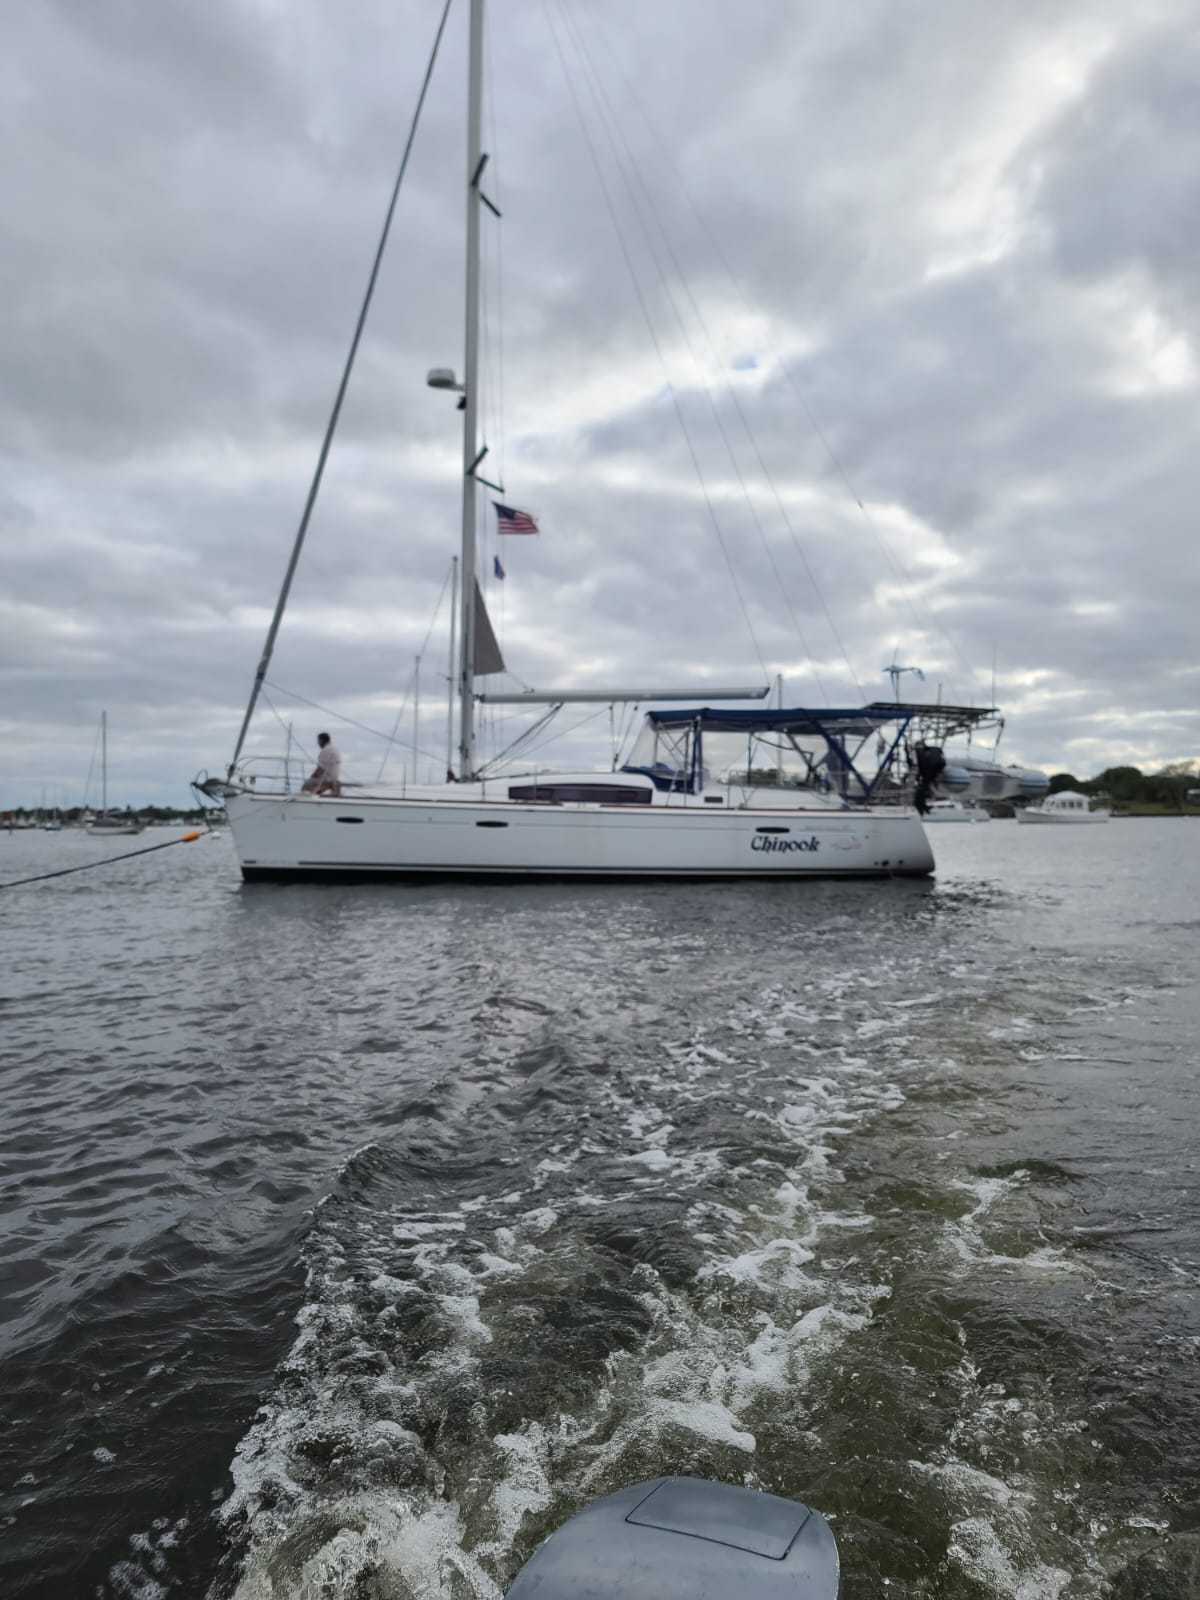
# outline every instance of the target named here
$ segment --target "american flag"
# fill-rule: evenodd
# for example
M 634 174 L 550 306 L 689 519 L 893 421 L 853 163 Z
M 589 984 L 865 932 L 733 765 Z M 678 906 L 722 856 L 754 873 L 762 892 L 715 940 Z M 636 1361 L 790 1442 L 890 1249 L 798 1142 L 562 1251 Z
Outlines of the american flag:
M 539 530 L 536 520 L 529 513 L 503 505 L 497 502 L 493 502 L 498 517 L 497 534 L 537 534 Z

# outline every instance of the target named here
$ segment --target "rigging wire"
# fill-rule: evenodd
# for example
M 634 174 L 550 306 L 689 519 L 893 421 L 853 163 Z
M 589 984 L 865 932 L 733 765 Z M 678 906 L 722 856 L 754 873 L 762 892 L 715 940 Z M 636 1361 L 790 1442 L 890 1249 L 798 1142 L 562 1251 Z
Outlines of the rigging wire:
M 518 751 L 539 734 L 555 719 L 562 708 L 560 704 L 552 704 L 506 748 L 500 751 L 481 767 L 476 774 L 477 778 L 484 780 L 495 775 L 491 769 L 499 769 L 511 764 Z
M 665 385 L 673 406 L 726 568 L 759 665 L 768 679 L 770 675 L 716 512 L 712 496 L 701 469 L 697 453 L 677 391 L 671 379 L 664 352 L 639 281 L 617 214 L 601 162 L 572 79 L 547 0 L 543 0 L 547 21 L 568 89 L 575 108 L 630 279 L 664 376 Z
M 933 614 L 925 622 L 917 615 L 911 595 L 913 580 L 890 547 L 866 505 L 841 458 L 821 425 L 810 396 L 801 389 L 789 367 L 781 364 L 779 371 L 801 405 L 815 434 L 901 585 L 904 602 L 918 631 L 925 632 L 930 624 L 938 632 L 962 671 L 969 679 L 970 673 L 957 646 Z M 666 162 L 674 183 L 683 196 L 745 310 L 751 312 L 750 302 L 721 245 L 690 189 L 683 174 L 672 159 L 669 146 L 658 129 L 635 87 L 610 49 L 610 55 L 625 90 Z M 845 649 L 803 549 L 789 522 L 789 530 L 844 657 Z
M 375 738 L 386 741 L 390 741 L 432 761 L 444 761 L 444 749 L 439 753 L 423 748 L 418 749 L 410 741 L 387 734 L 330 707 L 325 706 L 270 680 L 266 680 L 264 687 L 270 688 L 320 712 L 337 722 L 350 726 Z
M 445 0 L 408 134 L 355 329 L 323 440 L 280 593 L 269 629 L 229 768 L 231 776 L 239 758 L 260 692 L 264 684 L 300 555 L 318 495 L 378 277 L 384 252 L 452 1 Z
M 546 737 L 523 753 L 524 758 L 527 758 L 550 743 L 560 739 L 564 739 L 604 714 L 606 707 L 602 706 L 595 711 L 590 713 L 565 730 L 558 730 L 548 733 Z
M 285 722 L 282 716 L 264 689 L 262 698 L 283 729 L 290 743 L 295 743 L 301 755 L 306 762 L 311 761 L 315 763 L 315 756 L 300 740 L 296 739 L 291 725 Z M 284 778 L 285 784 L 289 781 L 288 762 L 285 754 L 284 763 Z
M 93 778 L 97 753 L 99 749 L 101 737 L 101 725 L 97 724 L 84 790 L 83 803 L 83 809 L 87 810 L 89 806 L 89 797 L 91 785 Z
M 795 538 L 784 504 L 766 465 L 733 384 L 724 373 L 714 339 L 680 263 L 584 39 L 564 8 L 562 16 L 591 81 L 592 91 L 607 120 L 607 130 L 617 169 L 622 175 L 634 211 L 687 350 L 701 379 L 715 424 L 730 459 L 745 502 L 798 639 L 820 691 L 828 704 L 830 697 L 823 682 L 732 443 L 720 413 L 716 397 L 688 333 L 686 323 L 665 272 L 646 215 L 647 211 L 654 222 L 672 267 L 700 327 L 717 371 L 722 372 L 725 388 L 733 402 L 745 434 L 772 491 L 784 523 Z M 852 663 L 810 571 L 809 576 L 851 676 L 861 695 L 863 690 Z M 640 205 L 634 192 L 633 181 L 639 186 L 646 206 Z M 615 150 L 618 138 L 625 154 L 624 165 Z
M 420 649 L 417 653 L 417 660 L 423 658 L 427 650 L 437 621 L 453 568 L 453 561 L 443 579 L 427 631 Z M 388 744 L 396 742 L 396 735 L 408 704 L 408 697 L 415 684 L 416 672 L 415 667 L 409 676 Z M 391 748 L 385 748 L 381 761 L 376 781 L 382 781 Z

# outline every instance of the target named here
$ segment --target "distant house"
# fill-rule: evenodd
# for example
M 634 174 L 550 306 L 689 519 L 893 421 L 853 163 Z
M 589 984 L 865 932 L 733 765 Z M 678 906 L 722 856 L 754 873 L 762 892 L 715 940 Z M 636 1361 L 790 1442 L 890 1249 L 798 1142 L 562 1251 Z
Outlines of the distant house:
M 1185 791 L 1185 800 L 1188 804 L 1195 805 L 1200 805 L 1200 788 L 1190 788 Z

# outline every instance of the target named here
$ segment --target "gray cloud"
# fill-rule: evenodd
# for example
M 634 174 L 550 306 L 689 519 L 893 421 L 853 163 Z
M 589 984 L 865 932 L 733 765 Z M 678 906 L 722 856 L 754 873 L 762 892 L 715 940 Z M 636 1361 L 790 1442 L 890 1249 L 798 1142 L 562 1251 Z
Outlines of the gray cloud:
M 1189 527 L 1196 485 L 1197 44 L 1183 4 L 978 7 L 617 4 L 599 11 L 558 0 L 545 7 L 491 6 L 487 181 L 506 218 L 488 229 L 488 467 L 543 520 L 541 540 L 500 542 L 509 578 L 491 594 L 510 666 L 527 682 L 754 677 L 783 670 L 793 697 L 847 703 L 882 693 L 893 648 L 952 696 L 986 698 L 995 646 L 1009 757 L 1084 771 L 1130 757 L 1147 765 L 1200 752 L 1191 601 L 1200 572 Z M 22 756 L 0 803 L 31 802 L 46 784 L 78 798 L 100 709 L 112 714 L 116 798 L 183 798 L 188 776 L 227 758 L 307 485 L 437 16 L 433 0 L 288 5 L 103 3 L 19 8 L 0 72 L 6 203 L 0 259 L 0 423 L 5 580 L 0 596 L 0 724 Z M 423 384 L 428 366 L 460 363 L 464 17 L 454 15 L 272 680 L 374 727 L 391 728 L 457 539 L 457 415 Z M 445 637 L 439 625 L 425 666 L 424 745 L 440 749 Z M 567 742 L 567 760 L 607 760 L 604 717 Z M 726 549 L 723 555 L 667 385 L 678 397 Z M 306 738 L 324 716 L 277 692 L 273 701 Z M 350 763 L 376 771 L 378 743 L 347 728 Z M 280 728 L 265 711 L 254 739 L 273 748 Z

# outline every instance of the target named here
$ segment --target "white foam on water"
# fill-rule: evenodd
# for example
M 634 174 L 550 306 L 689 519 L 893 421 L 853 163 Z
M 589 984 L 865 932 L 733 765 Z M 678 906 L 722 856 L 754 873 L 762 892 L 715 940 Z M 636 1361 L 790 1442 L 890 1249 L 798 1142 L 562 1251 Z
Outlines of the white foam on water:
M 629 1155 L 625 1157 L 626 1161 L 643 1165 L 652 1170 L 662 1171 L 670 1168 L 677 1163 L 660 1147 L 653 1147 L 646 1150 Z
M 980 1500 L 1005 1508 L 1014 1508 L 1023 1513 L 1033 1502 L 1033 1495 L 961 1460 L 933 1463 L 912 1461 L 908 1464 L 914 1471 L 937 1480 L 947 1487 L 974 1502 Z
M 780 1401 L 800 1416 L 814 1369 L 863 1329 L 884 1288 L 847 1268 L 846 1239 L 872 1222 L 852 1208 L 825 1206 L 825 1192 L 840 1182 L 837 1151 L 844 1138 L 903 1105 L 910 1017 L 875 1027 L 860 986 L 835 975 L 799 1003 L 777 989 L 715 1025 L 697 1022 L 690 1039 L 662 1040 L 653 1057 L 589 1085 L 593 1114 L 586 1137 L 555 1145 L 531 1168 L 532 1189 L 472 1195 L 441 1211 L 372 1209 L 360 1199 L 316 1219 L 308 1301 L 275 1395 L 237 1449 L 223 1518 L 245 1552 L 238 1600 L 306 1596 L 345 1600 L 367 1591 L 454 1600 L 492 1600 L 511 1576 L 512 1552 L 526 1526 L 553 1521 L 554 1505 L 619 1486 L 633 1463 L 727 1452 L 726 1475 L 752 1474 L 762 1426 L 774 1427 Z M 588 1383 L 549 1400 L 539 1393 L 538 1341 L 556 1339 L 537 1314 L 544 1295 L 563 1308 L 591 1282 L 636 1312 L 637 1342 L 617 1344 Z M 678 1232 L 691 1277 L 667 1279 L 637 1255 L 617 1275 L 604 1220 L 615 1209 L 618 1238 L 642 1217 Z M 509 1420 L 522 1403 L 521 1382 L 530 1384 L 529 1413 L 514 1427 Z M 845 1037 L 871 1038 L 869 1057 L 846 1050 Z M 712 1141 L 712 1118 L 730 1147 Z
M 1052 1273 L 1091 1278 L 1093 1274 L 1087 1264 L 1076 1255 L 1049 1244 L 1036 1245 L 1018 1256 L 991 1248 L 980 1227 L 1004 1199 L 1017 1196 L 1029 1181 L 1029 1173 L 1020 1169 L 1004 1177 L 984 1177 L 957 1180 L 951 1186 L 974 1196 L 976 1204 L 959 1218 L 946 1221 L 944 1235 L 951 1254 L 970 1269 L 981 1267 L 1004 1268 L 1015 1272 Z
M 395 1238 L 401 1241 L 419 1241 L 449 1232 L 462 1233 L 467 1225 L 461 1218 L 440 1218 L 432 1221 L 408 1220 L 402 1223 L 394 1225 L 392 1231 Z
M 667 1122 L 665 1112 L 657 1106 L 636 1107 L 625 1117 L 625 1128 L 633 1139 L 648 1139 L 655 1136 L 660 1138 L 668 1136 L 672 1126 Z
M 814 1252 L 792 1239 L 776 1239 L 756 1250 L 747 1250 L 734 1257 L 710 1261 L 700 1268 L 696 1277 L 701 1281 L 719 1276 L 737 1283 L 752 1283 L 764 1289 L 781 1289 L 819 1291 L 818 1281 L 803 1271 L 802 1267 L 813 1260 Z
M 553 1504 L 554 1492 L 547 1473 L 548 1442 L 544 1428 L 536 1422 L 523 1431 L 496 1435 L 493 1442 L 505 1467 L 492 1496 L 496 1522 L 493 1535 L 479 1550 L 501 1557 L 512 1548 L 526 1516 L 544 1509 Z
M 150 1529 L 131 1536 L 129 1542 L 132 1555 L 115 1563 L 108 1574 L 113 1593 L 123 1600 L 164 1600 L 172 1591 L 181 1592 L 178 1577 L 170 1572 L 169 1554 L 188 1525 L 189 1518 L 182 1517 L 173 1522 L 168 1517 L 156 1518 Z
M 568 1171 L 575 1165 L 578 1159 L 578 1151 L 564 1159 L 546 1157 L 539 1161 L 534 1169 L 535 1174 L 544 1178 Z
M 1011 1483 L 958 1459 L 935 1463 L 913 1461 L 908 1464 L 916 1473 L 934 1480 L 963 1513 L 952 1520 L 946 1562 L 1000 1600 L 1053 1600 L 1071 1586 L 1071 1593 L 1098 1597 L 1109 1591 L 1109 1584 L 1085 1554 L 1082 1571 L 1071 1572 L 1056 1564 L 1040 1560 L 1035 1553 L 1046 1520 L 1031 1482 L 1024 1478 Z
M 483 1277 L 506 1276 L 520 1276 L 525 1269 L 523 1263 L 484 1250 L 478 1257 L 478 1265 L 480 1273 Z
M 418 1507 L 380 1497 L 363 1497 L 348 1500 L 329 1509 L 341 1524 L 317 1550 L 281 1571 L 276 1548 L 256 1548 L 249 1554 L 235 1592 L 235 1600 L 325 1600 L 362 1594 L 364 1584 L 383 1571 L 389 1575 L 389 1588 L 414 1600 L 457 1600 L 501 1600 L 502 1589 L 466 1550 L 460 1508 L 455 1502 L 435 1500 Z
M 643 1168 L 652 1179 L 670 1174 L 694 1183 L 721 1171 L 723 1166 L 719 1150 L 669 1151 L 658 1145 L 646 1150 L 629 1154 L 621 1158 L 626 1163 Z
M 638 1432 L 653 1434 L 673 1425 L 684 1429 L 711 1443 L 727 1445 L 751 1454 L 756 1446 L 755 1436 L 738 1425 L 736 1414 L 720 1401 L 713 1399 L 691 1399 L 679 1401 L 655 1397 L 638 1419 Z
M 995 1595 L 1011 1600 L 1057 1600 L 1071 1581 L 1071 1574 L 1065 1570 L 1031 1560 L 1023 1566 L 1005 1547 L 996 1530 L 986 1518 L 972 1516 L 951 1525 L 947 1562 Z
M 135 1563 L 128 1561 L 118 1561 L 110 1571 L 109 1580 L 116 1594 L 124 1600 L 165 1600 L 170 1591 L 163 1582 L 147 1574 Z

